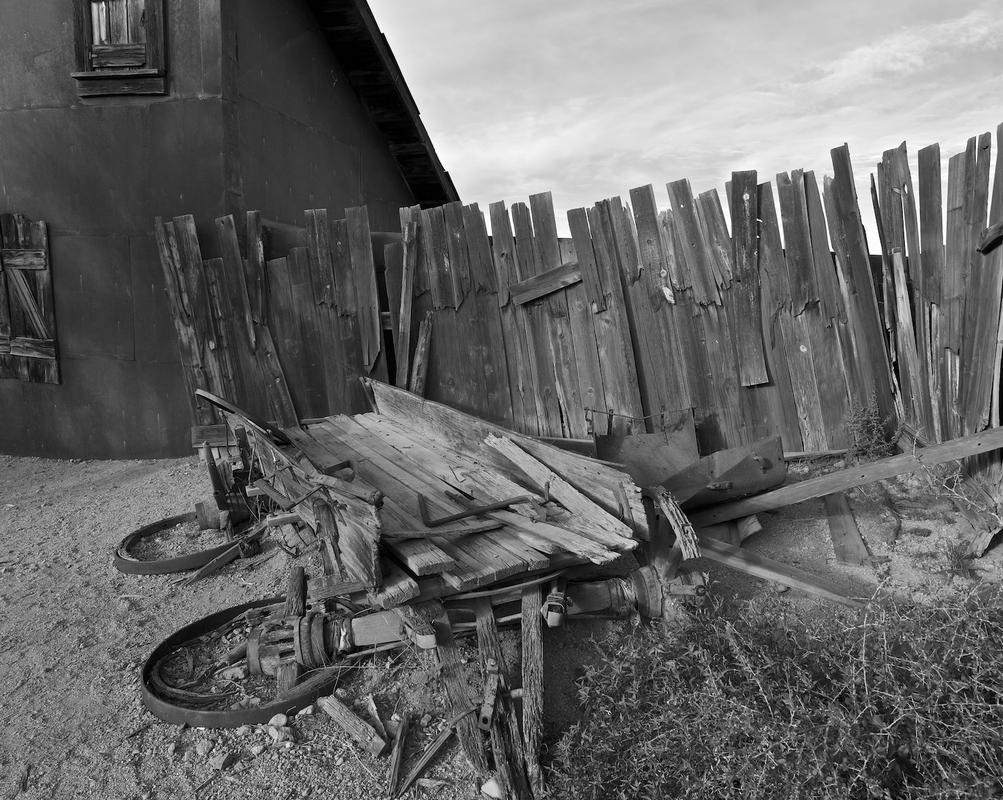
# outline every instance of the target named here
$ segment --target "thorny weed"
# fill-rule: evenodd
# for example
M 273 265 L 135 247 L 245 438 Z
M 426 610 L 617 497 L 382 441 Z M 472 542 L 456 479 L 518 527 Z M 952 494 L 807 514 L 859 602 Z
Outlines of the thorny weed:
M 878 459 L 890 455 L 894 449 L 894 444 L 901 432 L 901 428 L 890 433 L 891 418 L 882 419 L 878 410 L 876 395 L 872 395 L 870 401 L 865 405 L 853 404 L 848 412 L 845 423 L 849 445 L 847 453 L 847 460 L 856 463 Z
M 874 602 L 860 616 L 792 611 L 774 598 L 756 601 L 740 609 L 727 609 L 719 599 L 696 614 L 688 626 L 667 635 L 657 629 L 640 629 L 628 635 L 614 633 L 598 643 L 599 659 L 578 682 L 582 717 L 557 743 L 550 781 L 555 797 L 594 798 L 751 798 L 889 798 L 1003 798 L 1003 704 L 1003 595 L 979 588 L 933 608 Z

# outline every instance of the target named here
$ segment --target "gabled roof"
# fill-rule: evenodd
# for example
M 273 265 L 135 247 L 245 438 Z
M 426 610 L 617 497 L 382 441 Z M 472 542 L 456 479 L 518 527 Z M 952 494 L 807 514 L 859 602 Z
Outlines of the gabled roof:
M 459 199 L 451 178 L 442 166 L 420 117 L 419 111 L 386 39 L 380 30 L 366 0 L 307 0 L 329 42 L 333 53 L 346 71 L 348 79 L 377 127 L 386 138 L 389 148 L 413 194 L 416 202 L 426 208 Z

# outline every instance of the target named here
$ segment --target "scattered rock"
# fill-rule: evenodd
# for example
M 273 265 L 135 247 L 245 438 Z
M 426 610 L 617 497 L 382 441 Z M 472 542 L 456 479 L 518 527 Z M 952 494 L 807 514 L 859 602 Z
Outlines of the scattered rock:
M 233 763 L 236 759 L 235 755 L 231 752 L 226 752 L 210 757 L 209 762 L 213 769 L 220 771 L 224 770 Z
M 201 740 L 196 744 L 195 751 L 201 757 L 205 757 L 213 749 L 213 743 L 206 740 Z
M 342 687 L 338 687 L 335 691 L 335 695 L 340 699 L 344 700 L 348 695 L 347 690 Z
M 496 779 L 492 778 L 483 784 L 480 788 L 481 794 L 499 800 L 503 800 L 504 794 Z
M 305 716 L 313 715 L 315 710 L 313 704 L 309 704 L 296 713 L 297 718 Z
M 278 713 L 269 720 L 268 725 L 275 728 L 288 726 L 288 716 L 282 713 Z
M 167 749 L 167 753 L 168 757 L 173 757 L 177 749 L 177 742 L 173 742 L 168 745 Z
M 431 722 L 432 718 L 431 714 L 427 713 L 421 717 L 420 724 L 423 728 L 428 726 Z
M 265 749 L 265 745 L 258 743 L 250 746 L 250 753 L 255 757 L 259 756 Z
M 278 743 L 285 742 L 291 742 L 295 741 L 295 735 L 292 729 L 286 726 L 279 726 L 277 727 L 269 726 L 268 731 L 269 734 L 274 741 Z
M 243 736 L 247 736 L 251 732 L 251 728 L 245 725 L 238 727 L 235 731 L 236 735 Z
M 218 675 L 221 679 L 234 681 L 246 679 L 248 675 L 247 665 L 236 665 L 227 668 L 219 672 Z

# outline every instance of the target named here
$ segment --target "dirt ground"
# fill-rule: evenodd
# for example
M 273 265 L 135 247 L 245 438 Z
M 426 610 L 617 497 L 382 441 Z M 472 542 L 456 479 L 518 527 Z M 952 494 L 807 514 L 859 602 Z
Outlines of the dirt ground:
M 159 722 L 142 707 L 138 685 L 139 666 L 157 643 L 181 626 L 223 607 L 281 593 L 290 558 L 282 551 L 248 569 L 243 561 L 190 588 L 175 587 L 176 576 L 128 576 L 113 569 L 110 556 L 123 536 L 140 525 L 192 510 L 194 502 L 212 495 L 206 474 L 195 458 L 163 461 L 61 461 L 0 456 L 0 600 L 6 609 L 0 624 L 0 798 L 275 798 L 383 798 L 388 760 L 366 756 L 324 715 L 302 714 L 292 725 L 299 740 L 291 746 L 273 743 L 263 727 L 218 731 L 182 728 Z M 868 597 L 878 590 L 925 603 L 970 586 L 972 580 L 998 580 L 1002 572 L 999 546 L 974 563 L 974 576 L 966 576 L 951 546 L 975 534 L 947 500 L 931 492 L 921 479 L 907 478 L 850 494 L 855 516 L 878 564 L 856 568 L 836 563 L 820 502 L 809 502 L 761 518 L 765 529 L 747 542 L 749 548 L 833 580 L 854 596 Z M 384 722 L 407 710 L 417 722 L 408 759 L 437 734 L 444 717 L 432 664 L 423 655 L 404 650 L 375 657 L 339 689 L 349 703 L 373 694 Z M 588 637 L 625 622 L 590 622 L 545 632 L 547 740 L 553 742 L 575 713 L 575 680 L 588 653 Z M 454 743 L 426 776 L 431 782 L 411 790 L 407 797 L 477 798 L 477 785 Z M 777 590 L 776 586 L 709 566 L 715 591 L 743 598 Z M 512 668 L 517 670 L 517 633 L 504 636 Z M 783 593 L 793 603 L 814 603 L 795 591 Z M 233 762 L 221 771 L 212 766 L 223 755 Z M 463 655 L 473 664 L 477 653 L 467 643 Z

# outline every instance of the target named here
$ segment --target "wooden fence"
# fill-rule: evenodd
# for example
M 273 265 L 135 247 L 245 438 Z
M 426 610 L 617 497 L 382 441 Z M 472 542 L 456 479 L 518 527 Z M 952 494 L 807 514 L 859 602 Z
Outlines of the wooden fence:
M 532 195 L 528 203 L 490 204 L 487 217 L 475 204 L 401 209 L 401 236 L 371 234 L 364 209 L 349 209 L 342 221 L 314 209 L 283 254 L 268 246 L 259 214 L 249 214 L 243 256 L 232 219 L 216 220 L 221 258 L 202 261 L 190 216 L 158 225 L 158 237 L 189 382 L 221 393 L 281 423 L 364 407 L 356 378 L 365 374 L 406 386 L 422 329 L 430 329 L 425 395 L 531 435 L 567 438 L 632 431 L 665 432 L 703 454 L 781 434 L 786 451 L 836 450 L 848 446 L 846 419 L 852 408 L 873 405 L 890 427 L 904 420 L 928 440 L 941 440 L 999 423 L 1002 249 L 978 250 L 987 224 L 1000 221 L 1003 186 L 999 165 L 990 196 L 988 133 L 949 160 L 945 240 L 938 145 L 920 150 L 918 192 L 914 191 L 905 144 L 884 154 L 871 192 L 880 235 L 880 256 L 870 256 L 847 146 L 832 149 L 832 177 L 796 170 L 760 184 L 756 171 L 733 172 L 724 203 L 715 189 L 694 196 L 687 180 L 672 181 L 659 202 L 651 185 L 567 213 L 571 238 L 559 238 L 550 193 Z
M 847 446 L 846 419 L 851 407 L 875 402 L 883 418 L 895 415 L 893 380 L 847 148 L 832 150 L 835 175 L 820 185 L 811 171 L 778 174 L 776 192 L 753 172 L 735 172 L 728 186 L 727 214 L 715 189 L 695 196 L 684 179 L 667 184 L 668 210 L 659 212 L 651 185 L 631 190 L 629 204 L 617 197 L 568 212 L 570 240 L 559 239 L 550 193 L 536 194 L 526 203 L 490 205 L 491 238 L 477 205 L 402 210 L 403 242 L 387 251 L 388 282 L 402 276 L 400 359 L 407 350 L 407 332 L 430 311 L 433 331 L 426 395 L 531 434 L 569 438 L 626 431 L 690 430 L 702 454 L 780 434 L 788 451 L 839 449 Z

